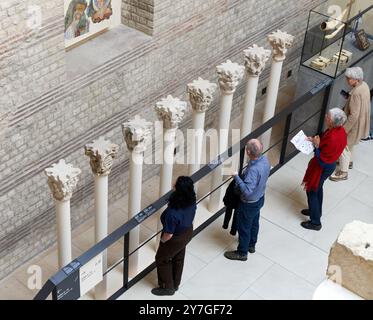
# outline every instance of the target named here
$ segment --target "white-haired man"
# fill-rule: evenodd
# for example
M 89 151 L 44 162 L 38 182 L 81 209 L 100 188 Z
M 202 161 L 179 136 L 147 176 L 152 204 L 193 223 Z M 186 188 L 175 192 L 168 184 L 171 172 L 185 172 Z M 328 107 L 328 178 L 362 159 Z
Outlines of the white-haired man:
M 347 145 L 339 159 L 339 165 L 334 173 L 329 180 L 336 181 L 348 180 L 348 169 L 352 169 L 353 162 L 352 161 L 352 155 L 353 147 L 362 139 L 368 137 L 370 126 L 370 92 L 369 87 L 366 82 L 363 81 L 364 77 L 363 70 L 359 67 L 354 67 L 352 68 L 347 68 L 345 74 L 347 82 L 352 88 L 347 102 L 344 108 L 347 118 L 344 128 L 347 134 Z
M 251 139 L 246 146 L 246 151 L 249 158 L 249 164 L 240 177 L 236 172 L 233 174 L 240 197 L 240 201 L 236 212 L 237 216 L 236 225 L 239 237 L 239 243 L 236 251 L 225 251 L 224 255 L 227 259 L 234 260 L 246 261 L 248 252 L 254 253 L 259 230 L 259 224 L 260 210 L 264 204 L 264 198 L 267 180 L 270 174 L 270 164 L 266 156 L 262 155 L 263 149 L 262 143 L 256 139 Z

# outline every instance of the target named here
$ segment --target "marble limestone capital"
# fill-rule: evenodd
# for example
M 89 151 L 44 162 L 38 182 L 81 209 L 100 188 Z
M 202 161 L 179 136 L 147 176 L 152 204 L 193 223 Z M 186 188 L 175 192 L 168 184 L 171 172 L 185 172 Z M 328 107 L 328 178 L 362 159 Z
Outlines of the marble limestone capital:
M 183 118 L 187 107 L 187 103 L 177 98 L 174 98 L 170 95 L 168 95 L 167 98 L 163 98 L 161 101 L 157 102 L 154 108 L 155 111 L 159 120 L 163 122 L 163 127 L 166 129 L 176 129 Z
M 153 127 L 152 123 L 147 121 L 139 116 L 135 116 L 135 118 L 126 122 L 122 124 L 122 131 L 125 142 L 129 151 L 134 152 L 140 153 L 145 152 L 148 139 L 150 139 L 152 132 L 152 127 Z
M 233 63 L 231 60 L 227 60 L 227 61 L 221 64 L 216 67 L 218 75 L 218 80 L 221 91 L 225 94 L 233 94 L 235 91 L 237 86 L 242 79 L 244 74 L 245 67 L 237 63 Z
M 199 77 L 198 80 L 195 80 L 187 85 L 187 91 L 189 95 L 190 102 L 194 111 L 201 113 L 206 112 L 212 101 L 214 92 L 216 91 L 217 85 L 207 80 L 205 80 Z
M 273 60 L 279 62 L 283 61 L 286 57 L 287 49 L 291 47 L 293 44 L 295 37 L 287 33 L 280 30 L 276 30 L 278 31 L 273 32 L 267 36 L 267 38 L 273 50 L 272 53 Z
M 95 175 L 102 176 L 109 175 L 111 171 L 113 163 L 113 160 L 116 156 L 118 152 L 119 146 L 104 139 L 104 137 L 99 137 L 98 139 L 93 141 L 93 142 L 88 144 L 84 147 L 86 155 L 90 157 L 90 163 L 92 171 Z
M 78 181 L 78 177 L 81 173 L 81 170 L 78 168 L 74 168 L 72 164 L 67 164 L 63 158 L 59 162 L 54 164 L 50 168 L 45 169 L 45 173 L 48 178 L 48 185 L 51 191 L 54 198 L 59 201 L 65 201 L 70 199 L 74 190 L 75 190 Z
M 263 71 L 265 67 L 265 65 L 269 58 L 271 54 L 271 51 L 266 49 L 262 47 L 260 47 L 255 44 L 253 46 L 248 48 L 249 49 L 244 50 L 245 60 L 245 65 L 246 71 L 249 76 L 256 77 L 260 76 L 260 75 Z

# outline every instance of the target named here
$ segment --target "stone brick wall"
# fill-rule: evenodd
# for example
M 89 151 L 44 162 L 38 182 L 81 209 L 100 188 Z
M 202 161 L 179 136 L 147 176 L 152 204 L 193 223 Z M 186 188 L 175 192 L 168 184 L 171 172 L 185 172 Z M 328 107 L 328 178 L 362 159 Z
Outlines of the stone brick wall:
M 122 22 L 123 24 L 136 29 L 145 33 L 149 35 L 153 35 L 154 27 L 154 2 L 157 0 L 122 0 Z
M 0 73 L 9 68 L 5 81 L 0 76 L 0 96 L 12 111 L 12 116 L 0 137 L 1 144 L 0 153 L 0 278 L 54 243 L 56 239 L 54 204 L 48 188 L 43 170 L 62 158 L 83 170 L 76 192 L 72 199 L 72 223 L 74 228 L 93 215 L 93 180 L 88 158 L 84 154 L 83 146 L 102 135 L 120 145 L 119 155 L 109 179 L 110 201 L 117 200 L 127 192 L 128 169 L 127 152 L 123 142 L 120 124 L 138 114 L 151 121 L 155 119 L 152 105 L 168 93 L 186 100 L 186 84 L 200 76 L 211 81 L 217 82 L 215 66 L 228 59 L 243 64 L 243 50 L 254 43 L 267 46 L 266 35 L 279 28 L 296 36 L 295 46 L 290 51 L 284 64 L 283 83 L 288 70 L 292 69 L 296 75 L 309 10 L 322 0 L 263 0 L 259 1 L 237 0 L 181 0 L 175 1 L 167 0 L 155 2 L 154 17 L 154 35 L 152 39 L 128 52 L 124 52 L 91 72 L 70 81 L 64 81 L 63 17 L 62 0 L 54 0 L 54 6 L 48 5 L 50 20 L 42 23 L 45 30 L 41 37 L 36 34 L 19 42 L 17 49 L 6 56 L 6 63 L 1 63 Z M 233 117 L 238 116 L 246 84 L 242 82 L 238 88 L 234 100 Z M 207 114 L 207 126 L 214 126 L 217 120 L 219 103 L 217 97 Z M 144 181 L 158 173 L 159 165 L 146 165 L 144 169 Z M 259 94 L 268 81 L 269 71 L 268 66 L 260 79 Z M 189 113 L 181 125 L 184 130 L 190 126 L 191 118 Z M 2 0 L 0 6 L 1 17 L 10 7 L 5 7 Z M 23 18 L 22 14 L 13 8 L 10 12 Z M 8 28 L 1 25 L 0 34 Z M 17 6 L 21 1 L 9 1 Z M 141 2 L 126 0 L 130 4 Z

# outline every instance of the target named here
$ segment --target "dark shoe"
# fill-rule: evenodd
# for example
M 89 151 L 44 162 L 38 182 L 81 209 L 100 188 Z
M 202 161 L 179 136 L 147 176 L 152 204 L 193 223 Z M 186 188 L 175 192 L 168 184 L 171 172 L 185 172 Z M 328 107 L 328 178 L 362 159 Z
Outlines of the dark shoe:
M 351 162 L 353 161 L 349 162 L 349 169 L 353 169 L 353 162 Z
M 235 236 L 237 232 L 236 230 L 232 230 L 231 228 L 230 233 L 231 235 Z
M 152 294 L 159 296 L 174 295 L 175 291 L 174 289 L 168 289 L 159 287 L 157 288 L 153 288 L 151 291 Z
M 228 229 L 228 225 L 223 224 L 222 228 L 224 229 Z
M 321 223 L 320 225 L 316 225 L 312 223 L 309 221 L 305 221 L 301 223 L 301 226 L 306 229 L 318 231 L 322 228 L 322 227 Z
M 373 136 L 370 135 L 366 138 L 361 139 L 361 141 L 365 142 L 368 141 L 373 140 Z
M 250 254 L 251 252 L 251 254 L 255 253 L 256 249 L 255 251 L 255 246 L 251 246 L 251 248 L 250 246 L 248 250 Z
M 302 214 L 306 216 L 310 216 L 310 210 L 308 209 L 303 209 L 302 211 L 301 209 L 301 214 Z
M 242 255 L 237 251 L 228 251 L 224 253 L 224 256 L 228 259 L 233 260 L 246 261 L 247 259 L 247 255 Z

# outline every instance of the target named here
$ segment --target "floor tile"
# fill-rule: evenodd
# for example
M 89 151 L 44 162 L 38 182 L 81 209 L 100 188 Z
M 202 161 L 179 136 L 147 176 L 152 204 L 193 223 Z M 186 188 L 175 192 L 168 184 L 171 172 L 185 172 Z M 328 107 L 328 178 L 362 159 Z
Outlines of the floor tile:
M 262 275 L 273 263 L 268 259 L 261 255 L 257 254 L 250 256 L 247 261 L 234 261 L 226 259 L 222 253 L 188 281 L 183 286 L 180 290 L 184 295 L 191 299 L 236 299 L 240 297 L 256 279 Z M 228 250 L 235 250 L 232 245 Z
M 312 283 L 316 285 L 320 283 L 324 279 L 327 266 L 327 253 L 314 246 L 300 238 L 278 227 L 267 221 L 261 220 L 261 227 L 262 233 L 256 247 L 258 252 L 279 265 Z
M 250 286 L 250 290 L 259 296 L 267 300 L 310 300 L 316 287 L 315 285 L 312 285 L 300 277 L 290 272 L 277 264 L 275 264 L 263 275 Z

